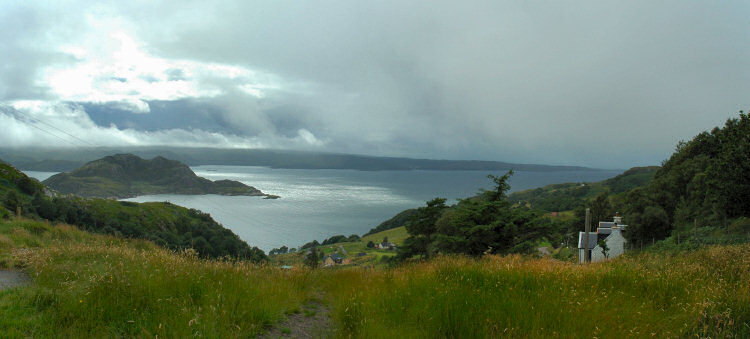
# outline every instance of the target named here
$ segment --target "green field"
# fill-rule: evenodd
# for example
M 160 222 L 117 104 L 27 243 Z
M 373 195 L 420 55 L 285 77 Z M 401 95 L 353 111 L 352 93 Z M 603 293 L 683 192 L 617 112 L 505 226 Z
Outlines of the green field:
M 0 332 L 5 337 L 204 337 L 239 338 L 252 337 L 267 330 L 311 300 L 318 300 L 330 309 L 329 337 L 385 338 L 468 337 L 574 338 L 589 337 L 712 337 L 747 338 L 750 331 L 750 245 L 715 246 L 687 252 L 636 252 L 608 262 L 583 266 L 552 260 L 518 256 L 486 256 L 480 260 L 457 256 L 443 256 L 429 262 L 408 264 L 395 268 L 304 269 L 300 267 L 289 270 L 237 261 L 199 259 L 192 251 L 171 252 L 144 240 L 131 240 L 87 233 L 67 225 L 49 225 L 41 221 L 0 221 L 0 266 L 26 271 L 32 279 L 31 284 L 0 292 Z M 398 240 L 398 229 L 388 234 Z
M 382 266 L 386 264 L 386 259 L 397 255 L 395 250 L 369 248 L 366 246 L 369 241 L 376 243 L 381 243 L 386 236 L 388 241 L 400 246 L 408 236 L 408 234 L 404 226 L 361 237 L 361 241 L 349 242 L 342 242 L 326 245 L 321 245 L 317 248 L 326 255 L 337 253 L 343 257 L 351 260 L 350 265 L 369 265 Z M 303 249 L 295 253 L 276 255 L 270 257 L 271 262 L 278 265 L 285 265 L 300 266 L 302 264 L 306 250 Z M 367 253 L 363 256 L 357 256 L 358 253 Z

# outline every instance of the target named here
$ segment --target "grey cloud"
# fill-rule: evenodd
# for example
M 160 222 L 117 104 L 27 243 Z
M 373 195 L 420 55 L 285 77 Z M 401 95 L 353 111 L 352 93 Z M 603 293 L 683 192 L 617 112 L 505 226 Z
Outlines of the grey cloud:
M 178 81 L 185 80 L 189 79 L 185 76 L 184 72 L 180 69 L 170 69 L 166 72 L 167 80 L 170 81 Z
M 47 50 L 42 46 L 37 45 L 39 37 L 44 35 L 44 19 L 36 12 L 29 8 L 4 8 L 0 4 L 0 22 L 2 22 L 2 29 L 0 29 L 0 43 L 3 47 L 0 58 L 0 100 L 26 100 L 47 98 L 47 86 L 36 82 L 37 72 L 41 66 L 51 62 L 64 61 L 66 58 L 60 54 Z
M 672 151 L 676 142 L 718 124 L 749 104 L 750 86 L 750 38 L 744 25 L 750 4 L 741 1 L 713 3 L 677 0 L 612 2 L 606 1 L 551 2 L 449 1 L 331 1 L 311 3 L 294 1 L 209 3 L 193 1 L 170 4 L 122 4 L 117 8 L 102 8 L 93 13 L 125 17 L 152 54 L 167 58 L 239 65 L 278 76 L 289 84 L 300 83 L 298 92 L 282 88 L 257 99 L 237 89 L 235 80 L 216 78 L 199 79 L 203 83 L 222 89 L 223 95 L 211 99 L 211 115 L 184 110 L 186 119 L 219 131 L 262 138 L 293 137 L 301 128 L 329 141 L 326 150 L 388 155 L 578 164 L 612 168 L 658 163 Z M 177 68 L 164 75 L 171 81 L 184 80 L 185 74 Z

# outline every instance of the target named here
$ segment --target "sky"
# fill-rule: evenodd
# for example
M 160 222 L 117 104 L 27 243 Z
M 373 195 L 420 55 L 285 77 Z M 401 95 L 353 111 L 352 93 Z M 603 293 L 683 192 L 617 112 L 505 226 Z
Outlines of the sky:
M 8 147 L 177 146 L 283 149 L 440 159 L 463 159 L 618 168 L 659 164 L 673 152 L 677 143 L 720 124 L 750 107 L 750 1 L 533 1 L 296 1 L 108 1 L 93 5 L 87 1 L 8 1 L 0 2 L 0 144 Z

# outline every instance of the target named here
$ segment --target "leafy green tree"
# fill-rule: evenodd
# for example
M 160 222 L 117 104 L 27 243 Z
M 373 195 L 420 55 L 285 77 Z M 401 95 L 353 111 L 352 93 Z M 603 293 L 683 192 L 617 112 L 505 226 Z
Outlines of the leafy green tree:
M 320 243 L 316 240 L 311 241 L 313 242 L 309 242 L 300 247 L 300 249 L 306 249 L 315 247 L 320 246 Z
M 353 234 L 349 236 L 346 241 L 352 242 L 356 242 L 361 241 L 361 239 L 359 235 Z
M 400 259 L 408 258 L 417 255 L 430 258 L 435 250 L 432 245 L 437 228 L 436 223 L 446 209 L 445 198 L 434 198 L 426 203 L 426 207 L 419 207 L 406 223 L 406 229 L 410 236 L 405 241 L 403 246 L 399 247 L 399 251 L 398 255 Z
M 490 191 L 484 191 L 477 197 L 460 200 L 456 207 L 444 213 L 442 217 L 436 222 L 437 230 L 435 244 L 439 251 L 447 253 L 461 253 L 474 256 L 478 256 L 488 253 L 523 253 L 532 251 L 536 240 L 544 235 L 544 231 L 549 229 L 549 222 L 544 222 L 537 213 L 524 207 L 514 207 L 507 199 L 507 191 L 511 188 L 507 182 L 513 171 L 501 176 L 488 176 L 496 186 Z
M 311 248 L 309 253 L 306 255 L 303 264 L 313 269 L 317 268 L 320 264 L 320 260 L 319 258 L 322 253 L 318 251 L 317 247 L 312 247 L 314 248 Z
M 625 221 L 628 226 L 627 232 L 624 233 L 630 245 L 639 247 L 664 238 L 668 236 L 671 231 L 671 225 L 668 214 L 657 202 L 658 197 L 647 188 L 638 188 L 627 193 L 626 197 L 628 204 L 625 215 Z
M 322 245 L 327 245 L 336 243 L 341 242 L 347 241 L 348 238 L 346 236 L 342 235 L 335 235 L 327 239 L 325 239 L 322 243 Z
M 212 255 L 213 253 L 213 248 L 209 242 L 203 237 L 199 236 L 193 239 L 193 247 L 200 255 L 204 257 L 208 257 Z
M 699 133 L 691 140 L 678 143 L 675 151 L 656 173 L 652 182 L 638 194 L 642 197 L 628 198 L 626 208 L 630 212 L 624 215 L 635 232 L 629 236 L 643 242 L 663 239 L 670 234 L 672 229 L 683 232 L 697 225 L 703 225 L 727 227 L 734 218 L 750 215 L 750 117 L 740 110 L 739 118 L 728 119 L 722 128 L 717 127 L 708 132 Z M 643 203 L 643 195 L 648 199 L 648 204 Z
M 603 191 L 595 197 L 591 203 L 591 215 L 592 225 L 597 225 L 599 221 L 604 221 L 608 219 L 612 216 L 611 205 L 609 200 L 607 191 Z
M 30 178 L 26 176 L 22 176 L 15 179 L 16 186 L 24 193 L 28 195 L 34 195 L 37 191 L 41 185 L 35 182 L 35 180 Z
M 598 241 L 598 242 L 599 247 L 602 249 L 602 253 L 606 259 L 607 258 L 609 257 L 609 250 L 610 250 L 606 241 L 606 239 L 602 239 Z
M 4 203 L 7 208 L 13 213 L 15 213 L 18 206 L 21 206 L 21 201 L 17 193 L 13 190 L 9 190 L 6 195 L 5 198 Z
M 366 245 L 367 248 L 374 248 L 375 246 L 374 242 L 371 239 Z
M 57 209 L 54 203 L 50 199 L 46 198 L 43 194 L 37 193 L 32 199 L 31 204 L 34 209 L 39 216 L 45 219 L 52 220 L 57 219 Z

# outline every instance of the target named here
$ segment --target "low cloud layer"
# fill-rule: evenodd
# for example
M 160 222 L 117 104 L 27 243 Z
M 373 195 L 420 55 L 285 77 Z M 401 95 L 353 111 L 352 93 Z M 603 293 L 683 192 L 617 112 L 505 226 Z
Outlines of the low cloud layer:
M 676 142 L 719 124 L 739 110 L 749 108 L 750 38 L 743 23 L 750 7 L 746 2 L 652 1 L 611 2 L 593 1 L 559 4 L 544 2 L 367 2 L 333 1 L 321 3 L 240 1 L 211 4 L 197 0 L 164 5 L 147 2 L 90 6 L 70 0 L 54 6 L 20 2 L 0 4 L 0 19 L 5 23 L 0 38 L 5 50 L 0 59 L 0 127 L 0 143 L 12 146 L 161 145 L 282 148 L 380 155 L 585 165 L 618 168 L 658 163 L 670 154 Z

